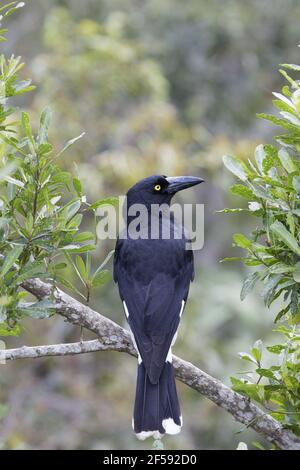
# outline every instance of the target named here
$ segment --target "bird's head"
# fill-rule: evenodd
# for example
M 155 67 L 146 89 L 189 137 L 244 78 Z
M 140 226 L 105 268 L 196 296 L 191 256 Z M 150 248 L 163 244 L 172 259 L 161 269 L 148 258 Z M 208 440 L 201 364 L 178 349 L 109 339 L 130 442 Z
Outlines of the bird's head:
M 129 190 L 127 194 L 128 201 L 128 205 L 137 204 L 135 203 L 148 205 L 155 204 L 169 204 L 172 198 L 177 192 L 201 183 L 205 180 L 197 177 L 189 176 L 167 177 L 163 175 L 154 175 L 143 179 L 138 182 L 132 187 Z

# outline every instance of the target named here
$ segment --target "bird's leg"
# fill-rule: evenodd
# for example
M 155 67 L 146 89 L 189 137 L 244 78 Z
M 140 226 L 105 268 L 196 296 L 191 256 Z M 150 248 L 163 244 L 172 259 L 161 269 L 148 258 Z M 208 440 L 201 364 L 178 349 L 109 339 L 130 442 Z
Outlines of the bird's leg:
M 84 331 L 83 326 L 80 326 L 80 343 L 83 343 L 84 341 Z

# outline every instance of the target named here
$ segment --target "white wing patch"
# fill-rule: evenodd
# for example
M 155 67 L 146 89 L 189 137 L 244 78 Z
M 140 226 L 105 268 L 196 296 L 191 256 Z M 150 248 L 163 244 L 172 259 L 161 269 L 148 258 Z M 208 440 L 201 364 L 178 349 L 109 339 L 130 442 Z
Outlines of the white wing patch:
M 125 313 L 127 320 L 129 318 L 129 314 L 126 303 L 127 302 L 123 301 L 123 305 Z
M 177 338 L 177 330 L 175 334 L 174 334 L 168 354 L 166 358 L 166 362 L 172 363 L 172 352 L 171 347 L 174 345 Z M 182 299 L 181 311 L 180 309 L 179 317 L 181 317 L 184 309 L 185 303 L 184 299 L 183 301 Z
M 185 303 L 185 302 L 183 299 L 182 302 L 181 309 L 179 315 L 181 319 L 181 317 L 184 309 Z
M 132 329 L 129 329 L 131 337 L 134 347 L 136 350 L 138 354 L 138 364 L 141 364 L 142 363 L 142 359 L 137 347 L 137 345 L 133 334 L 131 330 Z
M 133 334 L 129 326 L 129 329 L 131 337 L 134 347 L 136 350 L 138 354 L 138 364 L 140 364 L 142 363 L 142 359 L 137 347 L 137 345 Z M 129 314 L 127 306 L 124 300 L 123 303 L 125 314 L 127 319 L 129 318 Z
M 172 363 L 172 353 L 171 346 L 168 353 L 168 354 L 166 358 L 166 359 L 165 363 L 166 362 Z
M 177 337 L 177 330 L 176 333 L 174 335 L 173 339 L 171 343 L 171 347 L 172 346 L 175 344 Z

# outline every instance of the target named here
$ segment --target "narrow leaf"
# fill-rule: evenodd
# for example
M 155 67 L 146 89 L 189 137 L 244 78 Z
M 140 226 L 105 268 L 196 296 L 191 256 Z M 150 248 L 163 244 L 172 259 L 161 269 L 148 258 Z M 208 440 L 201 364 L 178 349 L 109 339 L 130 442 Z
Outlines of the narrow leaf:
M 13 265 L 18 258 L 22 252 L 24 248 L 25 247 L 21 245 L 17 245 L 12 248 L 12 249 L 6 256 L 0 272 L 0 276 L 3 278 L 5 275 Z
M 76 142 L 80 139 L 85 135 L 85 132 L 82 132 L 80 135 L 68 141 L 62 149 L 57 155 L 57 157 L 61 156 L 64 152 Z
M 260 278 L 261 274 L 260 272 L 254 272 L 247 276 L 243 283 L 242 289 L 240 295 L 241 300 L 244 300 L 247 295 L 252 291 L 255 285 Z
M 226 166 L 229 171 L 230 171 L 236 176 L 243 181 L 246 181 L 248 176 L 246 167 L 241 161 L 234 157 L 228 155 L 224 155 L 223 158 L 224 165 Z
M 299 246 L 297 241 L 294 236 L 290 233 L 282 223 L 278 221 L 275 221 L 270 227 L 271 231 L 294 252 L 298 255 L 300 256 L 300 246 Z
M 42 144 L 47 142 L 48 138 L 48 132 L 49 126 L 51 121 L 52 113 L 49 107 L 46 107 L 43 111 L 40 118 L 39 137 L 39 144 Z

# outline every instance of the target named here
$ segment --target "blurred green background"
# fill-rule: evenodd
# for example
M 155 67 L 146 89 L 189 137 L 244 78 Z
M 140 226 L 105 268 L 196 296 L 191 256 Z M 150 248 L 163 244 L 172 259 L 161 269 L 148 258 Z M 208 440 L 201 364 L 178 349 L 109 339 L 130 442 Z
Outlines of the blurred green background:
M 251 156 L 257 143 L 270 140 L 275 130 L 266 123 L 255 118 L 255 113 L 271 110 L 271 92 L 280 87 L 281 79 L 276 67 L 279 62 L 299 63 L 299 33 L 300 5 L 297 0 L 206 1 L 202 0 L 72 0 L 58 1 L 34 0 L 10 20 L 8 40 L 2 47 L 4 54 L 21 54 L 26 64 L 24 76 L 32 77 L 38 88 L 22 101 L 36 120 L 43 106 L 50 104 L 54 114 L 51 137 L 59 149 L 67 140 L 85 131 L 86 135 L 63 158 L 61 164 L 83 178 L 89 200 L 122 193 L 138 179 L 156 173 L 171 175 L 190 174 L 205 177 L 206 184 L 178 199 L 205 203 L 205 248 L 196 253 L 196 277 L 174 351 L 228 384 L 231 376 L 247 370 L 238 357 L 238 351 L 248 350 L 257 338 L 272 342 L 272 313 L 266 310 L 257 291 L 242 303 L 238 297 L 244 273 L 240 265 L 219 264 L 220 258 L 239 254 L 231 246 L 231 235 L 236 231 L 248 232 L 255 222 L 238 215 L 216 215 L 215 210 L 243 204 L 227 192 L 232 178 L 222 167 L 222 154 L 231 153 L 245 159 Z M 106 352 L 73 357 L 31 361 L 15 361 L 0 370 L 0 442 L 4 449 L 114 449 L 151 448 L 151 441 L 138 442 L 130 428 L 135 385 L 136 360 L 126 355 Z M 250 444 L 259 437 L 236 422 L 226 413 L 197 393 L 178 383 L 184 421 L 182 434 L 164 440 L 167 449 L 235 449 L 240 439 Z M 56 318 L 26 321 L 21 337 L 9 339 L 7 347 L 79 340 L 80 330 Z M 116 286 L 110 282 L 92 298 L 91 305 L 118 323 L 125 324 Z M 101 260 L 114 243 L 100 243 L 94 259 Z

